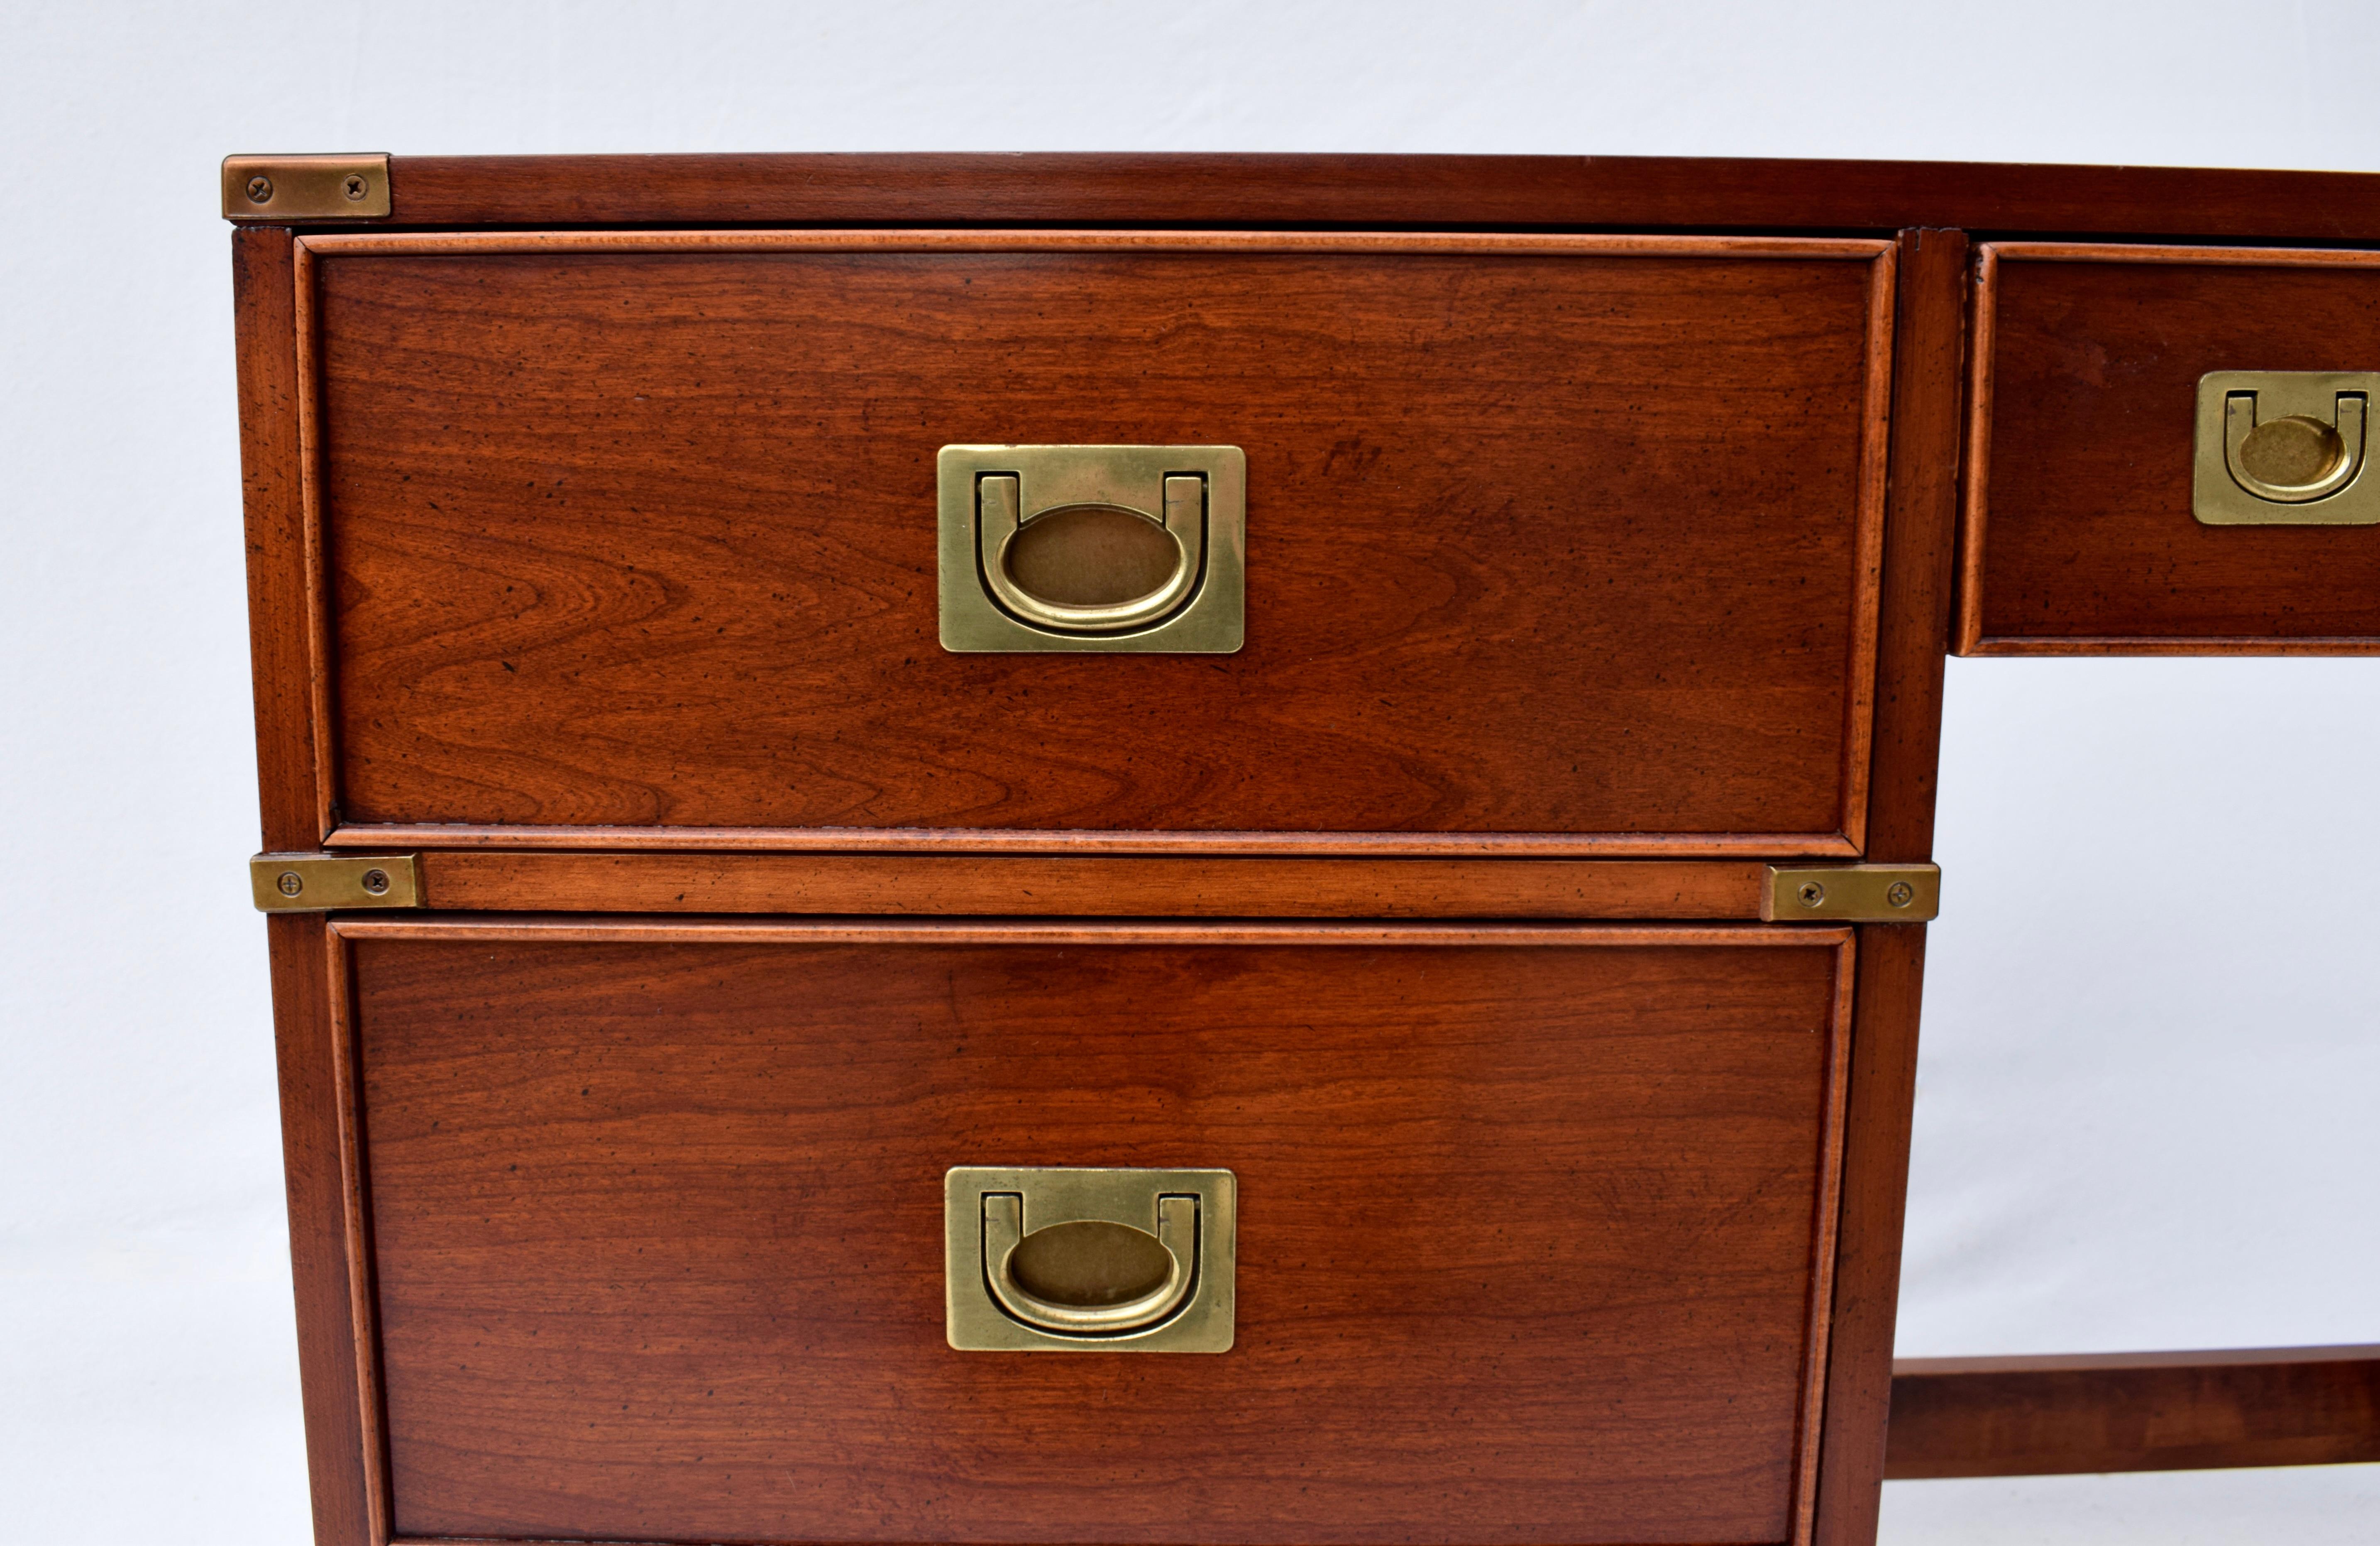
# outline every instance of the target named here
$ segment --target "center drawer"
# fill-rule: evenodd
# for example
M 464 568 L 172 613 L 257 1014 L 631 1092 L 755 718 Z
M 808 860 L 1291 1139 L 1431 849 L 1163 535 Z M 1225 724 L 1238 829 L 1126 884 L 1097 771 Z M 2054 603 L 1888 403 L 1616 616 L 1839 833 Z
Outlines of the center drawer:
M 1814 1399 L 1836 1199 L 1851 939 L 1839 930 L 832 925 L 362 919 L 334 923 L 350 985 L 391 1523 L 400 1537 L 982 1542 L 1788 1541 L 1807 1534 Z M 973 1166 L 1210 1167 L 1237 1176 L 1237 1333 L 1221 1354 L 957 1352 L 945 1339 L 944 1173 Z
M 1857 853 L 1864 803 L 1891 287 L 1888 243 L 1785 239 L 950 233 L 308 236 L 301 242 L 334 762 L 324 815 L 360 843 L 405 827 L 744 829 L 778 846 L 1128 840 L 1355 850 Z M 1229 446 L 1245 454 L 1245 644 L 1234 654 L 958 654 L 937 632 L 937 456 L 944 445 Z

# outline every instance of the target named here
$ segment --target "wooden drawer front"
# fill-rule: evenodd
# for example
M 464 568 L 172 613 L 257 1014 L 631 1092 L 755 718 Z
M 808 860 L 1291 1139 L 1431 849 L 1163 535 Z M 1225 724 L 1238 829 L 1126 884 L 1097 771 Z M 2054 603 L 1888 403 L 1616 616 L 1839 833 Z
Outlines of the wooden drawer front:
M 1883 243 L 1696 239 L 808 236 L 770 237 L 307 237 L 300 281 L 312 311 L 337 762 L 331 796 L 342 823 L 770 829 L 842 845 L 878 833 L 1311 834 L 1429 847 L 1462 834 L 1522 846 L 1853 853 L 1864 809 L 1890 268 Z M 947 443 L 1237 444 L 1247 460 L 1246 646 L 1232 656 L 949 654 L 937 642 L 936 452 Z
M 353 989 L 393 1527 L 398 1535 L 826 1541 L 1779 1541 L 1805 1537 L 1814 1388 L 1835 1193 L 1849 936 L 1782 930 L 967 929 L 342 921 Z M 1239 1175 L 1237 1345 L 1222 1355 L 961 1354 L 944 1344 L 942 1173 L 953 1164 L 1225 1167 Z
M 2193 443 L 2199 378 L 2214 371 L 2348 371 L 2380 370 L 2380 254 L 2005 243 L 1981 250 L 1961 573 L 1960 650 L 1970 654 L 2363 651 L 2380 643 L 2380 526 L 2214 526 L 2192 516 Z

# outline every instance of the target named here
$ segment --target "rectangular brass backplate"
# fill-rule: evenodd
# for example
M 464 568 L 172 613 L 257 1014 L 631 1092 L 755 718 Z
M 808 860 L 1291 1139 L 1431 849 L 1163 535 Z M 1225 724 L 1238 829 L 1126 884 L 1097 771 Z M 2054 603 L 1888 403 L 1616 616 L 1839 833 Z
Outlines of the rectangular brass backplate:
M 2193 475 L 2193 515 L 2207 525 L 2380 525 L 2380 478 L 2365 470 L 2376 428 L 2370 420 L 2380 399 L 2380 372 L 2227 371 L 2204 374 L 2198 385 Z
M 938 455 L 940 627 L 942 646 L 953 652 L 1234 652 L 1244 641 L 1245 462 L 1240 448 L 1225 445 L 951 445 Z
M 963 1166 L 946 1172 L 946 1335 L 951 1347 L 967 1351 L 1008 1351 L 1220 1353 L 1231 1349 L 1235 1333 L 1236 1177 L 1229 1170 Z
M 419 907 L 420 884 L 416 855 L 349 857 L 321 854 L 264 854 L 250 860 L 252 894 L 257 909 L 267 912 L 316 912 L 338 909 L 406 908 Z
M 1760 916 L 1767 921 L 1920 923 L 1933 920 L 1938 914 L 1940 871 L 1933 864 L 1863 864 L 1837 866 L 1768 867 Z
M 222 213 L 227 220 L 283 223 L 387 217 L 393 209 L 388 156 L 383 153 L 302 155 L 237 155 L 226 157 L 222 165 Z

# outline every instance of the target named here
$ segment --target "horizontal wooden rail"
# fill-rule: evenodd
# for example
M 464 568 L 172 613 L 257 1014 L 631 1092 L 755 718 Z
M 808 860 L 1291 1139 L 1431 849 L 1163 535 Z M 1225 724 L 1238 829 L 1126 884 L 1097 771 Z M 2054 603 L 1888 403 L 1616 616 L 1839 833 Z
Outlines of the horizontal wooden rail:
M 2380 178 L 2344 173 L 2182 168 L 1641 157 L 1337 154 L 818 153 L 392 157 L 390 225 L 1161 224 L 1377 228 L 1486 226 L 1887 231 L 1918 225 L 1981 230 L 2206 237 L 2226 241 L 2284 239 L 2349 242 L 2380 239 Z
M 431 850 L 420 854 L 424 906 L 440 910 L 551 910 L 764 914 L 911 914 L 1128 917 L 1505 918 L 1757 921 L 1767 870 L 1758 861 L 1108 858 L 771 854 L 596 854 Z
M 2380 1345 L 2163 1353 L 1895 1360 L 1886 1475 L 1889 1479 L 1949 1478 L 2380 1462 Z

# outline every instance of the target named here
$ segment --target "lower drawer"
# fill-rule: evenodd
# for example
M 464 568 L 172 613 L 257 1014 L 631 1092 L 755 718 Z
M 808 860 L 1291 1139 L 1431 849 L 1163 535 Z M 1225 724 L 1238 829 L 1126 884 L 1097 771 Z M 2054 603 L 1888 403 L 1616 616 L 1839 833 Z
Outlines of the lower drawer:
M 1851 936 L 1834 930 L 645 924 L 355 919 L 336 923 L 349 974 L 390 1510 L 396 1535 L 775 1541 L 1782 1541 L 1804 1536 L 1839 1151 Z M 944 1172 L 960 1165 L 1212 1167 L 1237 1175 L 1237 1330 L 1227 1352 L 1207 1356 L 957 1352 L 944 1339 Z

